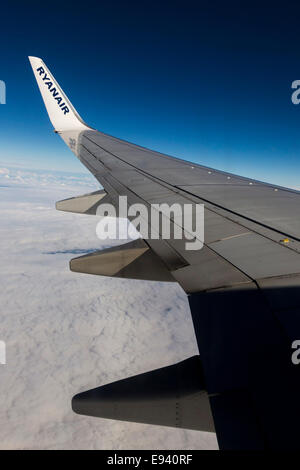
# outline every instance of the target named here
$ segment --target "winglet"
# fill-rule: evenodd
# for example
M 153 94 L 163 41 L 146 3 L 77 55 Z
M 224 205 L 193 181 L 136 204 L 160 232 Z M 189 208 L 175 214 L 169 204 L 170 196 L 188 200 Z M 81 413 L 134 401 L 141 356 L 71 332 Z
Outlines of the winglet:
M 51 73 L 47 67 L 41 59 L 36 57 L 29 57 L 30 62 L 38 85 L 45 105 L 51 122 L 53 125 L 56 131 L 85 130 L 91 130 L 92 128 L 85 124 Z

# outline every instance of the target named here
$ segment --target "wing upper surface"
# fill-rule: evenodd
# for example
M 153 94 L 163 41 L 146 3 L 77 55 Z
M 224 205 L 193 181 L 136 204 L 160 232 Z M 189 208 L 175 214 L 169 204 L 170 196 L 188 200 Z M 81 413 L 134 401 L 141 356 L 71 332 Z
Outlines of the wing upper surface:
M 203 203 L 205 207 L 205 229 L 204 246 L 202 250 L 190 252 L 186 251 L 182 240 L 172 240 L 146 241 L 158 255 L 162 257 L 175 277 L 188 292 L 192 292 L 256 281 L 262 279 L 300 273 L 300 192 L 233 175 L 160 154 L 95 131 L 87 131 L 80 134 L 77 153 L 82 163 L 88 167 L 110 195 L 116 198 L 121 195 L 127 195 L 129 203 L 141 202 L 145 204 L 178 203 L 182 204 Z

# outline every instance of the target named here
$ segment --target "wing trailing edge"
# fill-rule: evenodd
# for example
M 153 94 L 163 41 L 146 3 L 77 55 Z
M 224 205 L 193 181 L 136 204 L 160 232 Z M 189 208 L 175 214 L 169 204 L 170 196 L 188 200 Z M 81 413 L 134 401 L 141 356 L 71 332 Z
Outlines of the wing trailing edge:
M 113 277 L 146 280 L 172 282 L 176 282 L 168 269 L 160 259 L 142 239 L 138 239 L 128 243 L 72 259 L 70 262 L 70 270 L 76 272 Z
M 209 398 L 205 388 L 201 361 L 199 356 L 194 356 L 179 363 L 108 384 L 73 396 L 72 405 L 73 411 L 79 414 L 98 417 L 166 426 L 214 432 L 214 425 L 209 402 Z
M 97 209 L 107 195 L 107 194 L 104 190 L 100 190 L 91 193 L 82 195 L 75 197 L 70 198 L 56 202 L 56 209 L 60 211 L 76 213 L 93 215 L 97 215 Z

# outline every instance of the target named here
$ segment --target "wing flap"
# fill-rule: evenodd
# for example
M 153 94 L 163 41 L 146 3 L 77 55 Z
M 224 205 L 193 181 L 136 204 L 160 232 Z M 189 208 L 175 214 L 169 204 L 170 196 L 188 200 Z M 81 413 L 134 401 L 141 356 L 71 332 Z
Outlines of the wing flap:
M 176 364 L 115 382 L 76 395 L 72 401 L 72 410 L 79 414 L 98 417 L 166 426 L 214 432 L 214 426 L 210 408 L 209 399 L 205 389 L 201 362 L 199 356 L 195 356 Z
M 56 202 L 56 209 L 62 211 L 75 213 L 96 215 L 97 209 L 107 195 L 107 194 L 103 189 L 98 191 L 94 192 L 75 197 L 70 198 Z
M 90 274 L 122 278 L 174 282 L 175 281 L 171 274 L 159 258 L 141 238 L 122 245 L 75 258 L 70 261 L 70 267 L 71 271 Z

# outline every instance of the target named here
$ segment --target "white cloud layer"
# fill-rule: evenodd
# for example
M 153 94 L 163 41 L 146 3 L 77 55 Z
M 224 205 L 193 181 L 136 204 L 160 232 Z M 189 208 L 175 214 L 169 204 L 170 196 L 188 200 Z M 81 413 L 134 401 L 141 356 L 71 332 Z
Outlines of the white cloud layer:
M 91 177 L 0 168 L 1 250 L 1 328 L 0 339 L 6 342 L 7 365 L 0 365 L 1 382 L 0 407 L 0 449 L 213 449 L 218 447 L 214 434 L 93 418 L 76 415 L 71 411 L 71 397 L 78 392 L 136 374 L 174 363 L 198 353 L 186 296 L 179 286 L 171 283 L 132 281 L 85 275 L 69 272 L 68 261 L 81 253 L 102 248 L 95 231 L 97 220 L 92 216 L 70 214 L 55 211 L 54 204 L 56 200 L 99 189 Z

